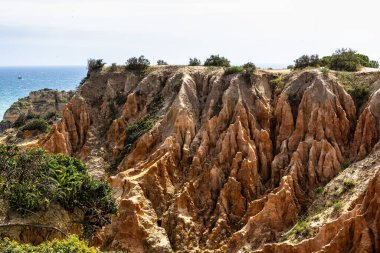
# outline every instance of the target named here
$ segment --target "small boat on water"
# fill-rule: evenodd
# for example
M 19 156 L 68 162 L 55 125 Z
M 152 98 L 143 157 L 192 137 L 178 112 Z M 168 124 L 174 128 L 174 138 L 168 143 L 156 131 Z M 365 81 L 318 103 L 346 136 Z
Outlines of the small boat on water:
M 21 75 L 18 75 L 18 78 L 19 80 L 23 78 L 22 77 Z

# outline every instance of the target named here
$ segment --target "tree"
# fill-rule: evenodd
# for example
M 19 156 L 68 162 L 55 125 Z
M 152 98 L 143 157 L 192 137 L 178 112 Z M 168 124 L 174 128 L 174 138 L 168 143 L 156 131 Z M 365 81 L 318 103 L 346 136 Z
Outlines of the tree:
M 256 70 L 256 65 L 253 63 L 251 62 L 249 62 L 247 63 L 242 66 L 245 70 L 247 72 L 252 72 Z
M 163 60 L 161 60 L 161 59 L 157 61 L 157 65 L 168 65 L 168 63 Z
M 294 66 L 295 69 L 302 69 L 308 67 L 317 67 L 320 65 L 319 56 L 316 54 L 314 55 L 307 56 L 309 55 L 303 55 L 294 61 L 295 65 Z
M 131 70 L 143 71 L 144 70 L 149 67 L 150 63 L 151 62 L 142 55 L 142 56 L 138 57 L 140 58 L 135 57 L 129 58 L 126 63 L 126 69 Z
M 199 59 L 195 58 L 190 58 L 189 61 L 189 66 L 197 66 L 201 65 L 201 61 Z
M 329 64 L 329 68 L 333 70 L 342 71 L 356 71 L 360 70 L 361 64 L 364 60 L 365 62 L 365 57 L 359 56 L 355 50 L 342 48 L 335 51 L 335 53 L 331 56 Z
M 106 63 L 102 61 L 104 60 L 102 59 L 88 59 L 87 65 L 88 71 L 94 71 L 101 70 Z
M 219 56 L 220 55 L 212 55 L 205 61 L 204 66 L 215 66 L 224 67 L 228 67 L 230 66 L 230 62 L 227 58 Z

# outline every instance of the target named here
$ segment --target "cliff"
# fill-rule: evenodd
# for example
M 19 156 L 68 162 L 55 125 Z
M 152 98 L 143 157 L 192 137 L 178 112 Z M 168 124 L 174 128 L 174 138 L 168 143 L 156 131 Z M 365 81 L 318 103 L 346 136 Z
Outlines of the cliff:
M 13 126 L 16 121 L 29 116 L 35 117 L 38 116 L 43 117 L 50 113 L 54 113 L 61 114 L 66 104 L 71 98 L 73 95 L 72 91 L 68 92 L 49 89 L 42 89 L 44 90 L 33 91 L 26 97 L 20 99 L 16 102 L 12 104 L 10 108 L 6 110 L 1 123 L 2 129 L 5 129 Z
M 253 75 L 238 73 L 227 75 L 222 68 L 164 66 L 151 68 L 143 74 L 130 71 L 93 71 L 62 112 L 63 119 L 55 124 L 47 137 L 40 140 L 38 144 L 50 152 L 59 152 L 78 157 L 86 162 L 92 175 L 109 181 L 119 205 L 119 214 L 91 240 L 93 244 L 107 250 L 128 250 L 132 252 L 241 252 L 331 252 L 344 246 L 344 252 L 379 252 L 379 188 L 380 184 L 376 155 L 371 155 L 379 146 L 380 123 L 379 119 L 379 73 L 356 73 L 357 78 L 365 80 L 369 92 L 362 97 L 360 107 L 354 93 L 348 94 L 338 74 L 334 72 L 325 73 L 315 70 L 286 72 L 258 71 Z M 294 233 L 294 226 L 312 213 L 313 208 L 320 199 L 317 192 L 337 180 L 341 175 L 358 182 L 358 187 L 348 187 L 343 193 L 329 194 L 330 201 L 335 204 L 337 200 L 351 202 L 350 206 L 331 214 L 334 204 L 324 203 L 326 209 L 317 226 L 311 226 L 310 233 Z M 366 164 L 360 163 L 363 158 L 375 160 Z M 366 173 L 356 174 L 369 167 Z M 304 227 L 300 230 L 310 231 Z

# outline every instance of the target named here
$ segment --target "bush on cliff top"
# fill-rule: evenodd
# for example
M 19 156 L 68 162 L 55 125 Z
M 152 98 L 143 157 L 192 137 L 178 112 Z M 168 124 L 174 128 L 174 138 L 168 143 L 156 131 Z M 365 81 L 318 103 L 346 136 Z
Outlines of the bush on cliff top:
M 201 65 L 201 60 L 200 60 L 196 58 L 190 58 L 189 61 L 189 66 L 197 66 Z
M 205 61 L 204 66 L 215 66 L 224 67 L 228 67 L 230 66 L 230 62 L 227 58 L 219 56 L 220 55 L 212 55 Z
M 162 60 L 158 60 L 157 63 L 157 65 L 168 65 L 168 63 L 166 61 Z
M 308 67 L 327 67 L 332 70 L 343 71 L 347 71 L 351 72 L 358 71 L 362 67 L 378 68 L 380 64 L 376 61 L 370 60 L 368 56 L 360 54 L 355 51 L 351 49 L 341 48 L 343 49 L 338 49 L 330 56 L 326 56 L 319 59 L 318 55 L 314 55 L 308 56 L 309 55 L 304 55 L 294 61 L 295 63 L 294 69 L 302 69 Z
M 135 57 L 129 58 L 126 63 L 126 68 L 127 70 L 131 70 L 142 71 L 148 68 L 150 64 L 150 61 L 147 59 L 142 55 L 143 56 L 137 57 L 139 58 Z
M 101 70 L 104 66 L 107 63 L 103 62 L 103 59 L 88 59 L 88 61 L 87 65 L 88 71 L 92 71 Z

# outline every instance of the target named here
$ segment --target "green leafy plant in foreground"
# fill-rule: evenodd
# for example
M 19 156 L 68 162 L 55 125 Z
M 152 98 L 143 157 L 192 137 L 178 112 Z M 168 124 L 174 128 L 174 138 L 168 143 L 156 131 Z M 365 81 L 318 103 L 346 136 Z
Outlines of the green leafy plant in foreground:
M 63 240 L 56 240 L 45 242 L 37 246 L 35 246 L 28 244 L 23 244 L 7 239 L 0 241 L 0 251 L 6 253 L 51 253 L 55 252 L 64 253 L 95 253 L 100 252 L 96 248 L 88 246 L 87 242 L 79 240 L 77 236 L 70 236 Z
M 106 183 L 95 179 L 87 173 L 85 165 L 77 159 L 61 154 L 51 154 L 37 148 L 23 150 L 16 146 L 0 145 L 0 196 L 9 203 L 10 208 L 24 216 L 36 212 L 43 210 L 49 207 L 51 203 L 57 203 L 69 211 L 75 208 L 81 209 L 85 215 L 89 215 L 98 214 L 100 218 L 112 213 L 116 213 L 116 205 L 111 195 L 111 187 Z M 98 225 L 102 226 L 107 221 L 103 218 Z

